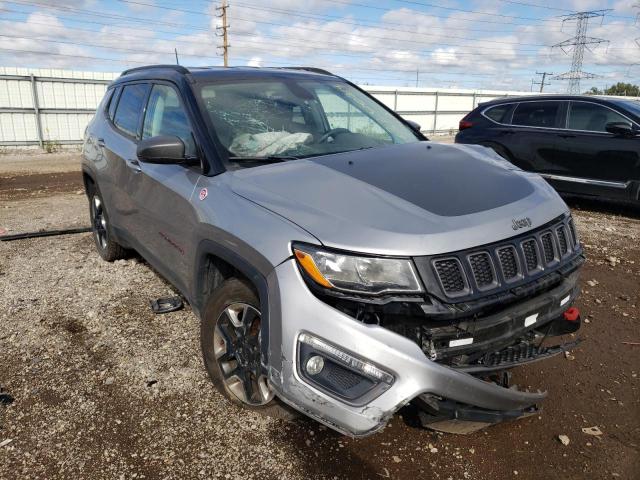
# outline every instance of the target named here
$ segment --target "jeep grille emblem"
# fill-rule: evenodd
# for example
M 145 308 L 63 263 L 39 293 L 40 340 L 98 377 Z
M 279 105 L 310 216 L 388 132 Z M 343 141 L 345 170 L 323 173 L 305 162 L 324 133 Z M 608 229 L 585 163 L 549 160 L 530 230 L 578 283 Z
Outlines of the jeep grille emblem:
M 521 228 L 531 227 L 532 226 L 532 222 L 530 218 L 528 217 L 523 217 L 525 218 L 516 219 L 512 219 L 512 226 L 513 230 L 517 230 Z

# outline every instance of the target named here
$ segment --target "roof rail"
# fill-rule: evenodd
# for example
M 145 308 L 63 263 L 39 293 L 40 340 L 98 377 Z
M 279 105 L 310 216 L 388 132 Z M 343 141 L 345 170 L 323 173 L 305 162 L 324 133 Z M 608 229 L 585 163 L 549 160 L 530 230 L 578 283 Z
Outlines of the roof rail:
M 135 72 L 147 70 L 152 69 L 170 69 L 182 74 L 186 74 L 190 71 L 184 67 L 180 65 L 170 64 L 159 64 L 157 65 L 152 65 L 137 67 L 125 70 L 121 74 L 121 76 L 129 74 Z
M 299 70 L 307 71 L 320 74 L 326 75 L 335 76 L 334 74 L 324 69 L 314 67 L 298 66 L 293 66 L 289 67 L 281 67 L 282 69 Z

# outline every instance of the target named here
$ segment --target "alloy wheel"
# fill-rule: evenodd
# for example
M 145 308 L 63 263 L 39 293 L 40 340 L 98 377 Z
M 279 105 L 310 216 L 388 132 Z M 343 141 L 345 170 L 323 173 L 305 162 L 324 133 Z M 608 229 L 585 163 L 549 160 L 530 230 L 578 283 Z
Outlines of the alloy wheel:
M 263 371 L 261 363 L 261 314 L 255 307 L 244 303 L 235 303 L 226 307 L 217 320 L 214 332 L 214 354 L 220 368 L 225 386 L 228 390 L 243 403 L 253 406 L 267 405 L 274 397 L 274 393 L 268 383 L 267 377 Z
M 93 230 L 99 245 L 104 249 L 107 247 L 107 223 L 102 202 L 98 196 L 94 196 L 91 204 L 93 224 Z

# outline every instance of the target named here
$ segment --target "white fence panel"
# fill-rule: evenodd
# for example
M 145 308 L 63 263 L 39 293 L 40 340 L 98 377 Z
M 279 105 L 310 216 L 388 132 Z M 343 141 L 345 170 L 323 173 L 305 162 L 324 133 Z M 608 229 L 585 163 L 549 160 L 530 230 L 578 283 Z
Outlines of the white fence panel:
M 46 141 L 80 144 L 85 127 L 103 96 L 109 82 L 118 77 L 117 73 L 75 71 L 56 69 L 34 69 L 7 67 L 0 67 L 0 145 L 42 145 Z M 430 134 L 457 132 L 459 120 L 479 104 L 500 97 L 532 94 L 527 92 L 483 90 L 418 88 L 378 86 L 364 86 L 363 88 L 400 115 L 421 125 L 423 132 Z M 333 122 L 349 121 L 351 127 L 358 129 L 370 129 L 372 125 L 363 118 L 356 118 L 347 110 L 343 111 L 336 107 L 332 113 Z

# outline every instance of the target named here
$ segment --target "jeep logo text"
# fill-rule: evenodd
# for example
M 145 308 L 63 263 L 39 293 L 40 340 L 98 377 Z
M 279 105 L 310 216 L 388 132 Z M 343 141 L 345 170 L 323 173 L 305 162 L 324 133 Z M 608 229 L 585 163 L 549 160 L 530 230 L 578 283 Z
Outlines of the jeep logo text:
M 517 230 L 521 228 L 531 227 L 532 226 L 532 222 L 530 218 L 528 217 L 523 217 L 525 218 L 517 219 L 512 219 L 512 226 L 513 230 Z

